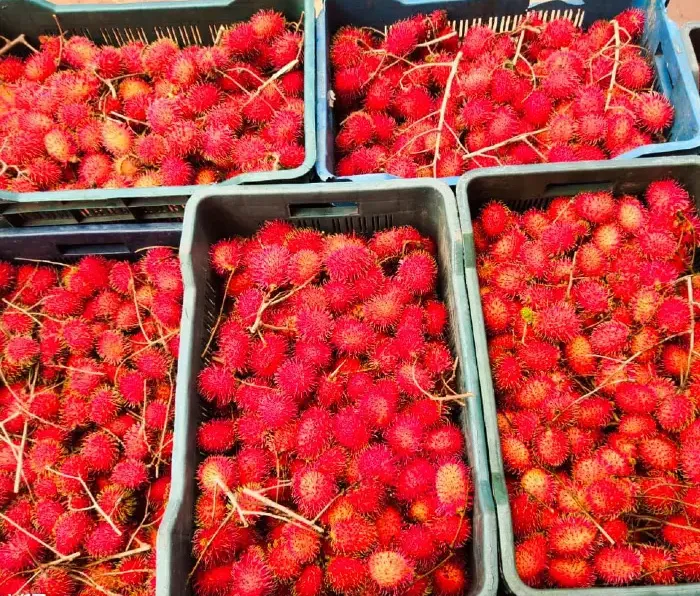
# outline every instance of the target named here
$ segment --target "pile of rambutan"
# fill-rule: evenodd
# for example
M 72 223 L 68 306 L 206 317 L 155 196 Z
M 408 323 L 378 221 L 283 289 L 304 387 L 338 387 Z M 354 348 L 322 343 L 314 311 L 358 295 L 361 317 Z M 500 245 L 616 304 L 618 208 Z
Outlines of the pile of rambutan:
M 260 10 L 247 21 L 220 28 L 212 46 L 192 45 L 181 48 L 168 36 L 148 44 L 135 40 L 120 46 L 98 46 L 85 36 L 41 36 L 41 48 L 34 48 L 21 36 L 26 56 L 0 55 L 0 136 L 7 141 L 0 144 L 0 189 L 19 193 L 50 190 L 168 186 L 215 183 L 248 172 L 294 169 L 304 162 L 304 92 L 303 58 L 304 36 L 300 22 L 288 22 L 282 14 L 272 10 Z M 23 46 L 14 39 L 7 44 Z
M 697 352 L 700 278 L 693 268 L 700 233 L 700 222 L 694 200 L 678 181 L 667 179 L 652 182 L 639 196 L 592 192 L 553 199 L 546 208 L 517 213 L 496 200 L 485 205 L 473 227 L 482 304 L 495 390 L 502 459 L 507 477 L 517 571 L 524 582 L 533 587 L 581 588 L 595 585 L 674 584 L 700 581 L 700 420 L 697 416 L 700 399 L 700 360 Z
M 86 256 L 70 266 L 46 262 L 0 263 L 0 381 L 0 594 L 43 594 L 61 596 L 94 596 L 101 595 L 144 596 L 155 593 L 156 534 L 168 500 L 173 431 L 175 361 L 177 357 L 182 292 L 179 262 L 172 248 L 152 247 L 136 262 L 109 260 L 99 256 Z
M 395 22 L 384 33 L 367 27 L 342 26 L 335 34 L 329 52 L 335 113 L 338 128 L 335 143 L 338 158 L 335 175 L 343 176 L 385 172 L 401 177 L 453 177 L 475 168 L 506 165 L 610 159 L 643 145 L 662 142 L 674 119 L 674 108 L 665 96 L 654 90 L 655 73 L 651 58 L 640 41 L 645 25 L 645 13 L 640 9 L 627 9 L 611 21 L 597 20 L 585 32 L 563 17 L 546 22 L 535 12 L 513 21 L 513 29 L 497 32 L 485 25 L 471 25 L 460 40 L 443 10 Z
M 223 239 L 211 247 L 211 265 L 222 278 L 227 313 L 213 329 L 197 384 L 205 408 L 197 436 L 202 459 L 198 469 L 192 580 L 197 596 L 232 594 L 243 596 L 354 594 L 459 595 L 469 588 L 465 549 L 471 534 L 472 474 L 464 458 L 464 435 L 455 418 L 466 397 L 453 389 L 457 364 L 447 343 L 448 312 L 435 293 L 438 274 L 435 243 L 410 226 L 381 230 L 368 239 L 350 233 L 325 234 L 310 228 L 295 228 L 286 221 L 269 221 L 251 238 Z

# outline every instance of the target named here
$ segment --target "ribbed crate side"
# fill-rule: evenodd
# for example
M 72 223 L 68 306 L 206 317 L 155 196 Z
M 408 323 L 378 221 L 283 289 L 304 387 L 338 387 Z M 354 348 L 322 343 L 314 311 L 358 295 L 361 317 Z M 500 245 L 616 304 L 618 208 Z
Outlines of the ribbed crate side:
M 402 181 L 370 186 L 322 185 L 222 189 L 216 193 L 200 193 L 187 204 L 181 249 L 185 294 L 176 412 L 172 496 L 165 518 L 169 540 L 159 540 L 158 569 L 175 569 L 171 576 L 163 574 L 158 578 L 157 596 L 183 595 L 183 581 L 191 567 L 192 508 L 196 489 L 194 477 L 197 461 L 195 438 L 199 406 L 195 380 L 202 364 L 200 356 L 219 303 L 208 263 L 208 247 L 220 238 L 236 235 L 250 236 L 264 222 L 271 219 L 287 219 L 300 226 L 311 226 L 327 232 L 355 232 L 364 234 L 395 225 L 413 225 L 437 239 L 441 294 L 447 304 L 453 331 L 452 344 L 462 363 L 458 372 L 459 391 L 475 391 L 477 381 L 472 339 L 464 334 L 470 327 L 463 279 L 461 235 L 453 196 L 447 187 L 433 182 Z M 461 419 L 467 440 L 467 453 L 475 482 L 474 537 L 470 566 L 473 580 L 470 596 L 495 594 L 497 582 L 495 539 L 495 517 L 485 458 L 486 449 L 480 408 L 476 397 L 470 399 Z
M 569 164 L 540 165 L 491 169 L 471 173 L 462 177 L 457 187 L 457 202 L 464 242 L 467 290 L 474 338 L 487 441 L 491 483 L 498 521 L 500 564 L 504 588 L 519 596 L 567 596 L 571 590 L 557 589 L 534 589 L 523 583 L 516 571 L 514 553 L 515 545 L 497 421 L 497 411 L 491 369 L 488 354 L 488 345 L 481 304 L 479 279 L 476 270 L 476 250 L 474 245 L 472 222 L 484 204 L 495 198 L 519 212 L 534 207 L 542 208 L 554 198 L 561 196 L 574 196 L 580 192 L 607 189 L 617 194 L 633 194 L 641 192 L 654 180 L 672 177 L 677 179 L 686 186 L 700 208 L 700 157 L 665 157 L 651 159 L 584 163 L 575 167 Z M 606 587 L 576 590 L 577 596 L 688 596 L 700 593 L 700 583 L 669 586 L 642 586 L 618 588 Z

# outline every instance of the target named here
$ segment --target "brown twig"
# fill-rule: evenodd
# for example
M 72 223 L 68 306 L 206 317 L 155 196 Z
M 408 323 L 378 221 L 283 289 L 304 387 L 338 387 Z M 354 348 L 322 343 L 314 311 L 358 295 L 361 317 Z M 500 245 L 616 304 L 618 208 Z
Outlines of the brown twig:
M 434 177 L 437 177 L 437 169 L 440 156 L 440 147 L 442 139 L 442 134 L 445 122 L 447 105 L 451 95 L 451 88 L 463 55 L 462 51 L 457 53 L 457 54 L 452 64 L 452 68 L 448 77 L 445 90 L 438 123 L 436 140 L 434 157 L 432 167 Z
M 612 23 L 614 29 L 615 51 L 615 55 L 610 84 L 608 89 L 605 107 L 606 112 L 608 110 L 612 98 L 612 94 L 615 84 L 618 67 L 620 59 L 620 49 L 621 45 L 619 24 L 617 20 L 613 18 Z
M 23 45 L 27 47 L 36 54 L 39 51 L 31 45 L 26 39 L 26 35 L 22 34 L 11 40 L 5 37 L 0 37 L 0 38 L 6 42 L 4 46 L 0 50 L 0 56 L 1 56 L 10 51 L 14 47 L 18 45 Z

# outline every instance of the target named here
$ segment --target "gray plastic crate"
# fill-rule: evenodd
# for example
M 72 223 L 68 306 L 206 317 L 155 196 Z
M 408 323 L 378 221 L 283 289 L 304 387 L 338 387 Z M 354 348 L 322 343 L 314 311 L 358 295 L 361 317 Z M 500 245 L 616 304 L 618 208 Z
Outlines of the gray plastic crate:
M 304 110 L 305 160 L 299 168 L 270 172 L 249 172 L 220 183 L 224 186 L 251 183 L 291 182 L 297 180 L 307 180 L 313 168 L 316 154 L 315 125 L 315 25 L 314 0 L 195 0 L 135 2 L 126 4 L 54 4 L 41 0 L 0 0 L 0 35 L 12 39 L 23 33 L 31 43 L 38 43 L 39 35 L 58 35 L 54 14 L 67 35 L 85 35 L 98 44 L 122 45 L 135 40 L 151 42 L 163 37 L 169 37 L 181 45 L 212 45 L 220 28 L 248 18 L 261 9 L 273 9 L 283 12 L 288 19 L 297 21 L 304 15 Z M 187 199 L 202 187 L 194 185 L 178 187 L 129 188 L 15 193 L 0 190 L 0 227 L 19 227 L 23 225 L 50 225 L 74 223 L 125 222 L 138 222 L 162 219 L 181 219 Z
M 412 225 L 436 239 L 441 272 L 439 281 L 440 295 L 448 307 L 452 331 L 451 343 L 459 359 L 457 378 L 459 391 L 478 392 L 476 363 L 464 279 L 463 249 L 454 196 L 446 185 L 431 181 L 398 181 L 371 185 L 328 184 L 223 188 L 194 196 L 187 205 L 180 252 L 185 288 L 176 399 L 173 477 L 170 499 L 158 538 L 156 596 L 186 596 L 192 593 L 186 581 L 192 562 L 190 554 L 196 489 L 195 471 L 199 460 L 195 434 L 201 413 L 196 380 L 202 364 L 201 354 L 220 301 L 214 289 L 215 279 L 207 258 L 210 245 L 222 238 L 237 235 L 252 235 L 263 222 L 273 219 L 288 220 L 299 226 L 309 226 L 328 232 L 355 232 L 366 234 L 392 226 Z M 466 438 L 467 459 L 472 467 L 475 490 L 472 548 L 468 562 L 473 583 L 468 596 L 488 596 L 497 594 L 497 569 L 496 522 L 489 482 L 480 399 L 467 398 L 467 407 L 462 411 L 461 422 Z
M 700 99 L 694 88 L 679 27 L 666 15 L 666 0 L 486 0 L 473 1 L 452 0 L 323 0 L 316 24 L 317 103 L 316 108 L 318 146 L 316 170 L 322 180 L 350 180 L 356 182 L 397 179 L 390 174 L 378 173 L 336 178 L 335 136 L 337 128 L 334 112 L 329 103 L 332 78 L 329 56 L 330 43 L 335 32 L 344 25 L 367 26 L 382 29 L 400 19 L 407 18 L 418 12 L 428 13 L 442 8 L 447 11 L 450 23 L 462 37 L 469 26 L 479 23 L 487 25 L 497 32 L 512 27 L 512 23 L 531 9 L 542 14 L 545 20 L 562 16 L 586 28 L 598 19 L 611 19 L 628 7 L 645 9 L 647 20 L 642 43 L 648 51 L 656 72 L 658 90 L 670 99 L 676 110 L 676 118 L 669 135 L 669 142 L 643 146 L 630 151 L 614 159 L 623 159 L 674 154 L 693 154 L 700 145 Z M 458 183 L 458 176 L 442 179 L 453 187 Z
M 683 39 L 686 53 L 694 81 L 696 86 L 700 86 L 700 68 L 699 64 L 700 54 L 700 21 L 695 21 L 686 23 L 682 30 Z
M 555 197 L 572 196 L 584 191 L 609 189 L 617 194 L 634 194 L 642 192 L 651 181 L 672 177 L 685 185 L 700 207 L 700 157 L 668 157 L 651 159 L 602 162 L 588 162 L 574 166 L 570 164 L 539 165 L 522 167 L 496 168 L 474 172 L 462 177 L 457 187 L 457 199 L 465 251 L 466 279 L 479 374 L 479 382 L 485 421 L 491 479 L 498 520 L 501 573 L 507 590 L 519 596 L 561 596 L 575 594 L 579 596 L 688 596 L 700 594 L 700 583 L 665 586 L 603 587 L 573 590 L 561 589 L 534 589 L 524 584 L 517 573 L 514 557 L 514 538 L 497 422 L 497 412 L 476 268 L 476 253 L 473 239 L 472 214 L 477 214 L 483 205 L 495 198 L 519 212 L 535 207 L 543 208 Z

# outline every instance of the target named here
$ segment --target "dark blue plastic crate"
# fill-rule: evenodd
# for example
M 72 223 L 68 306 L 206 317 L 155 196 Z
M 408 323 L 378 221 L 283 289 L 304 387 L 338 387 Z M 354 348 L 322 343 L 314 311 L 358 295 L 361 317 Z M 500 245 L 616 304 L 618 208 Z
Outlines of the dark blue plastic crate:
M 623 154 L 616 159 L 692 153 L 700 146 L 700 101 L 688 63 L 680 30 L 666 15 L 665 0 L 442 0 L 325 0 L 317 18 L 316 28 L 317 84 L 316 112 L 317 124 L 317 155 L 316 170 L 322 180 L 341 180 L 364 181 L 395 179 L 395 176 L 384 173 L 337 178 L 334 172 L 336 163 L 334 143 L 336 128 L 333 111 L 328 103 L 332 80 L 329 61 L 329 45 L 335 32 L 344 25 L 368 26 L 381 29 L 418 12 L 428 12 L 440 9 L 447 10 L 450 22 L 461 36 L 467 27 L 478 21 L 498 31 L 503 23 L 527 12 L 531 7 L 547 16 L 564 16 L 585 27 L 599 19 L 610 19 L 629 7 L 646 9 L 647 19 L 644 43 L 653 58 L 659 90 L 672 101 L 676 111 L 676 118 L 667 143 L 648 145 Z M 453 187 L 457 184 L 458 176 L 442 179 Z
M 98 44 L 122 45 L 133 40 L 148 42 L 168 36 L 182 46 L 195 44 L 208 45 L 214 41 L 220 28 L 248 18 L 261 9 L 273 9 L 283 12 L 288 19 L 298 21 L 304 14 L 304 80 L 305 112 L 304 116 L 305 160 L 300 168 L 270 172 L 249 172 L 215 185 L 286 182 L 308 179 L 316 159 L 315 119 L 315 35 L 314 0 L 193 0 L 162 2 L 144 1 L 125 4 L 54 4 L 41 0 L 0 0 L 0 35 L 12 39 L 23 33 L 31 43 L 38 43 L 39 35 L 58 34 L 54 14 L 67 35 L 85 35 Z M 163 219 L 182 219 L 185 201 L 201 186 L 79 190 L 23 193 L 12 193 L 0 190 L 0 227 L 14 227 L 24 225 L 50 225 L 76 223 L 123 222 L 139 222 Z

